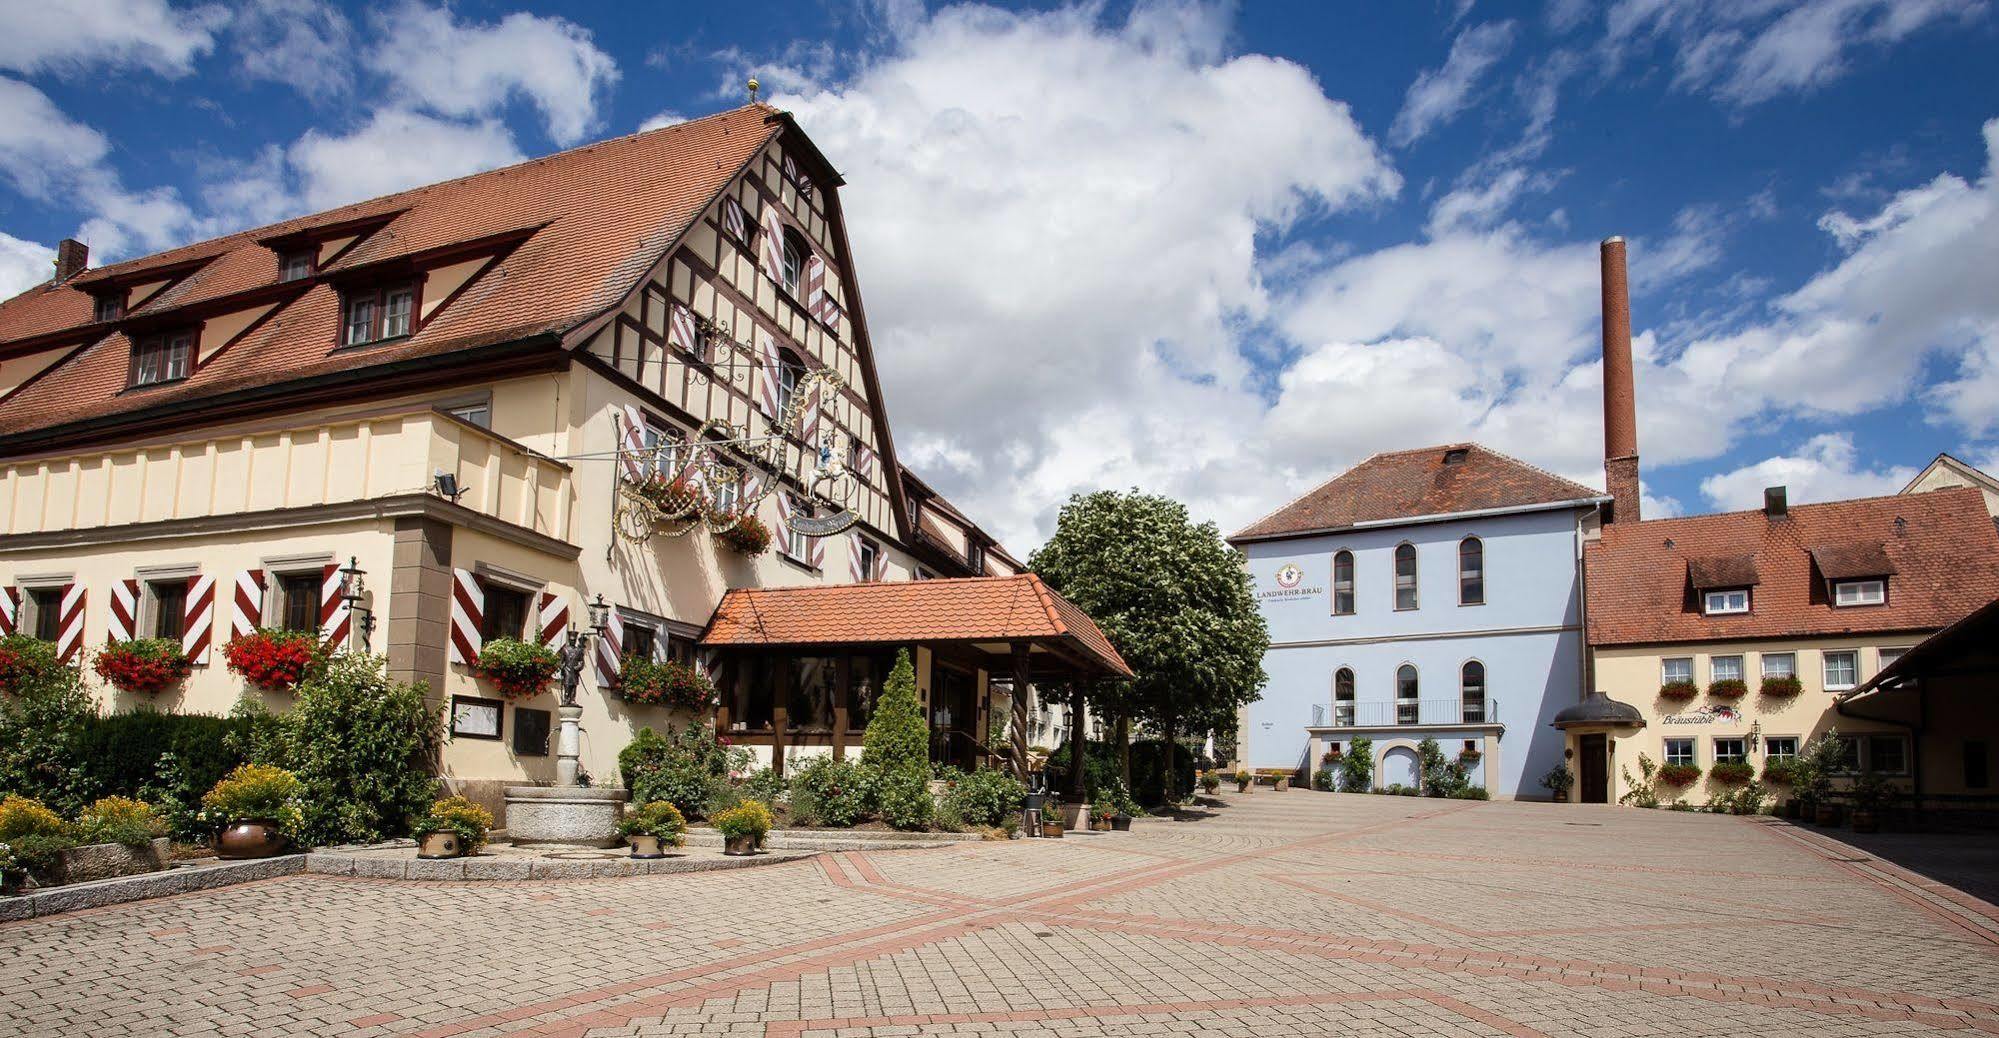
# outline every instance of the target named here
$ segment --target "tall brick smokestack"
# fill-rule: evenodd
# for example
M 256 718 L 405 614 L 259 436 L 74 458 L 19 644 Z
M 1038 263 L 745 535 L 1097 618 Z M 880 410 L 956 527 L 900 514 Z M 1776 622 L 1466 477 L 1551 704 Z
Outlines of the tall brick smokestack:
M 1605 467 L 1607 490 L 1613 500 L 1608 522 L 1636 522 L 1640 520 L 1640 490 L 1630 326 L 1630 311 L 1626 265 L 1626 244 L 1622 237 L 1612 236 L 1601 243 L 1601 273 Z

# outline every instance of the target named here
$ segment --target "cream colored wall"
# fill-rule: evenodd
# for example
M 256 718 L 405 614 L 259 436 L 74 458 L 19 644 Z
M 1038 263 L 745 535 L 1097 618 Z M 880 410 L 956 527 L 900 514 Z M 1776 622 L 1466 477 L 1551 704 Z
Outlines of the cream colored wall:
M 225 346 L 236 336 L 276 307 L 275 303 L 269 305 L 241 310 L 209 319 L 203 323 L 197 350 L 197 357 L 200 362 L 205 362 L 216 352 Z
M 1823 681 L 1823 654 L 1828 651 L 1858 651 L 1858 681 L 1863 682 L 1881 669 L 1880 649 L 1911 647 L 1930 632 L 1789 640 L 1706 643 L 1696 645 L 1594 648 L 1596 687 L 1616 700 L 1637 707 L 1647 724 L 1634 734 L 1613 734 L 1612 802 L 1631 789 L 1620 771 L 1627 768 L 1634 779 L 1639 776 L 1638 754 L 1662 763 L 1665 738 L 1695 738 L 1697 763 L 1703 770 L 1702 778 L 1684 790 L 1682 798 L 1694 805 L 1704 804 L 1712 792 L 1727 788 L 1713 783 L 1706 772 L 1713 762 L 1712 738 L 1747 737 L 1752 725 L 1760 725 L 1760 737 L 1797 736 L 1801 745 L 1835 727 L 1841 734 L 1893 733 L 1905 731 L 1894 726 L 1837 715 Z M 1760 694 L 1761 658 L 1763 654 L 1793 652 L 1803 692 L 1796 697 L 1771 697 Z M 1743 670 L 1750 692 L 1736 700 L 1718 699 L 1706 694 L 1713 656 L 1743 656 Z M 1701 691 L 1694 699 L 1679 702 L 1658 696 L 1664 658 L 1693 657 L 1694 678 Z M 1694 723 L 1667 723 L 1668 716 L 1691 714 L 1711 705 L 1728 705 L 1740 713 L 1739 720 L 1711 720 Z M 1760 744 L 1748 747 L 1750 761 L 1760 772 L 1765 757 Z M 1675 799 L 1671 787 L 1660 786 L 1663 803 Z M 1579 751 L 1575 735 L 1569 736 L 1569 749 Z
M 490 262 L 490 257 L 483 256 L 458 263 L 431 269 L 426 273 L 420 315 L 426 320 L 452 293 L 460 288 Z
M 0 360 L 0 400 L 19 388 L 32 377 L 41 373 L 77 348 L 72 344 L 33 353 L 28 353 Z
M 1990 486 L 1974 481 L 1947 464 L 1933 464 L 1905 489 L 1904 493 L 1914 493 L 1958 487 L 1975 487 L 1981 491 L 1989 514 L 1999 517 L 1999 491 L 1994 491 Z

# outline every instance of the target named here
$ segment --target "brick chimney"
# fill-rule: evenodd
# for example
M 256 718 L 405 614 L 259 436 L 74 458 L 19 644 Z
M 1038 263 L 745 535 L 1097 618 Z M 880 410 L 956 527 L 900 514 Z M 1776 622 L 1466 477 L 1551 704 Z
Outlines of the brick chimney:
M 65 238 L 58 245 L 55 262 L 54 284 L 61 284 L 85 270 L 88 265 L 88 246 L 74 239 Z
M 1601 243 L 1601 272 L 1605 469 L 1607 490 L 1613 500 L 1606 522 L 1638 522 L 1640 518 L 1640 489 L 1630 328 L 1630 311 L 1626 267 L 1626 244 L 1622 237 L 1612 236 Z

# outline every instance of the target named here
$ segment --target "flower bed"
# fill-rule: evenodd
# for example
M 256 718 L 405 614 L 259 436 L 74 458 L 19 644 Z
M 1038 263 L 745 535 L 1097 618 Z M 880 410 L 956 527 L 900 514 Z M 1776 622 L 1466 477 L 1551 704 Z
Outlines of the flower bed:
M 1793 697 L 1802 693 L 1802 685 L 1800 679 L 1795 676 L 1772 676 L 1761 679 L 1760 689 L 1761 695 L 1776 697 Z
M 492 685 L 502 698 L 510 699 L 525 698 L 541 694 L 560 666 L 558 656 L 548 647 L 511 638 L 497 638 L 485 643 L 472 671 Z
M 708 677 L 692 665 L 675 661 L 657 662 L 640 656 L 626 656 L 622 662 L 618 690 L 621 697 L 632 703 L 696 710 L 712 709 L 716 701 L 716 689 Z
M 1676 786 L 1687 786 L 1700 778 L 1702 772 L 1698 765 L 1669 763 L 1660 766 L 1657 775 L 1659 781 Z
M 1713 765 L 1709 773 L 1715 781 L 1727 784 L 1738 785 L 1751 781 L 1754 776 L 1754 769 L 1749 763 L 1738 761 L 1721 761 Z
M 1658 693 L 1661 698 L 1681 700 L 1690 699 L 1698 694 L 1698 687 L 1692 681 L 1678 681 L 1662 684 Z
M 119 690 L 134 694 L 156 694 L 178 684 L 191 672 L 192 664 L 177 641 L 158 637 L 106 644 L 94 657 L 93 668 L 97 674 Z
M 716 537 L 733 552 L 749 557 L 755 557 L 769 550 L 773 538 L 769 527 L 755 514 L 733 515 L 734 523 Z M 726 521 L 732 516 L 720 516 L 717 521 Z
M 1746 694 L 1747 690 L 1746 683 L 1741 679 L 1721 679 L 1711 682 L 1708 688 L 1708 695 L 1720 698 L 1738 698 Z
M 266 690 L 289 692 L 323 661 L 323 650 L 318 638 L 306 632 L 260 629 L 232 640 L 222 647 L 228 668 L 255 686 Z

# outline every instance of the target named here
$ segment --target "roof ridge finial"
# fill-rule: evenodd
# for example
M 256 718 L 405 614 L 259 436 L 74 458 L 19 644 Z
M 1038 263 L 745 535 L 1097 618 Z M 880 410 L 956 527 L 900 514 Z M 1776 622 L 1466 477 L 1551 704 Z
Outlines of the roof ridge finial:
M 747 81 L 747 87 L 750 103 L 754 104 L 758 102 L 761 83 L 753 74 Z

